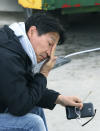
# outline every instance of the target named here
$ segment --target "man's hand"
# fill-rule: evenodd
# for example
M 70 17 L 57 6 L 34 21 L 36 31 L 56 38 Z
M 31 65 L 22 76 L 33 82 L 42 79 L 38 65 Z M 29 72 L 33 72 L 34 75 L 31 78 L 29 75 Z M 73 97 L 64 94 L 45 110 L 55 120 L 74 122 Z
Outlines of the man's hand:
M 42 66 L 40 70 L 40 74 L 41 73 L 46 77 L 47 77 L 51 69 L 53 68 L 56 61 L 56 58 L 58 57 L 55 56 L 56 44 L 52 47 L 50 58 L 48 58 Z
M 83 105 L 82 101 L 77 97 L 75 96 L 67 96 L 59 95 L 55 103 L 55 104 L 59 104 L 63 106 L 74 106 L 79 108 L 82 109 Z

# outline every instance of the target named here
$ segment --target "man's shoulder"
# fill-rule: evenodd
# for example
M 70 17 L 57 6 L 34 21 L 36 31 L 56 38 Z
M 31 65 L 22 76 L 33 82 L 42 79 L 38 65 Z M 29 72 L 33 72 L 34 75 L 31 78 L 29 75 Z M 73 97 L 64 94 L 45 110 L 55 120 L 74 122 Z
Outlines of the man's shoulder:
M 24 57 L 26 56 L 26 54 L 23 48 L 22 47 L 20 42 L 16 35 L 15 36 L 14 31 L 9 28 L 9 26 L 5 25 L 4 27 L 0 28 L 0 48 L 2 48 L 2 47 L 7 51 L 8 49 L 9 52 L 16 53 Z
M 6 42 L 8 38 L 7 33 L 5 29 L 9 27 L 4 28 L 6 27 L 5 26 L 1 28 L 0 29 L 0 43 L 3 42 L 4 44 L 5 40 Z

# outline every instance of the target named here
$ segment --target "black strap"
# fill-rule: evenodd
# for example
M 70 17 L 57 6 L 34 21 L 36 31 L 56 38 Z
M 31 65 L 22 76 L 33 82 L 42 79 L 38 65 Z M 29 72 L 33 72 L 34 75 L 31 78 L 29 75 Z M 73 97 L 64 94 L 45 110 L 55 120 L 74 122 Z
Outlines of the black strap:
M 95 108 L 95 113 L 93 117 L 86 122 L 87 123 L 82 124 L 82 126 L 84 126 L 91 121 L 94 117 L 96 113 L 96 109 Z

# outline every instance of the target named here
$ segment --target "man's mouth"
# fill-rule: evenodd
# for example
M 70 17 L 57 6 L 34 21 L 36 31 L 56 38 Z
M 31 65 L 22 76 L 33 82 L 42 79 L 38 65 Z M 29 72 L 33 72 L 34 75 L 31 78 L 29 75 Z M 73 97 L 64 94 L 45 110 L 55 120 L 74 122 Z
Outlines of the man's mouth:
M 44 60 L 48 57 L 45 56 L 41 56 L 42 60 Z

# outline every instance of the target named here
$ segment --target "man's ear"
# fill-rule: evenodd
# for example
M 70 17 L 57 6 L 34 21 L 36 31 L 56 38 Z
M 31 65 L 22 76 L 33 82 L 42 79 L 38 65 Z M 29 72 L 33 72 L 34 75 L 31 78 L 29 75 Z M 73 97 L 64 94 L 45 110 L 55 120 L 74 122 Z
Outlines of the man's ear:
M 32 34 L 36 33 L 37 29 L 36 30 L 36 26 L 31 26 L 28 31 L 27 34 L 30 40 L 30 38 L 34 35 Z

